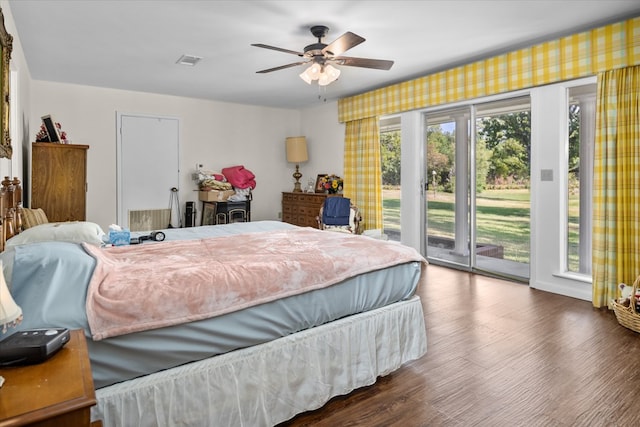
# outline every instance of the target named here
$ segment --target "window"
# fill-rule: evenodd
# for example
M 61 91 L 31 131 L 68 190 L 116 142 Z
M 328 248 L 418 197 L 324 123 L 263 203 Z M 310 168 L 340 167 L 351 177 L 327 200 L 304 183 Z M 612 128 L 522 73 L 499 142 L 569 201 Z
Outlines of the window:
M 390 240 L 401 241 L 400 209 L 401 195 L 401 142 L 400 117 L 383 118 L 380 123 L 380 140 L 382 187 L 383 215 L 383 232 L 387 235 Z
M 591 226 L 592 214 L 591 201 L 595 129 L 595 106 L 596 84 L 569 88 L 568 93 L 568 128 L 567 143 L 568 147 L 567 178 L 567 188 L 566 245 L 567 251 L 566 271 L 587 275 L 591 275 Z

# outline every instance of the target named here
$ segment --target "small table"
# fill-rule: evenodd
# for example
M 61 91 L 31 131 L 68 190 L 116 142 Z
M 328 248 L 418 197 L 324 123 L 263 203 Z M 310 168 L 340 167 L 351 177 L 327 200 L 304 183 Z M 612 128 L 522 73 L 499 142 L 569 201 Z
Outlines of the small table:
M 82 330 L 73 330 L 68 343 L 47 361 L 34 365 L 10 367 L 0 369 L 0 373 L 6 380 L 0 391 L 0 426 L 38 426 L 42 427 L 65 426 L 73 427 L 80 426 L 101 426 L 100 420 L 90 424 L 90 408 L 96 404 L 95 394 L 86 341 Z
M 201 225 L 212 225 L 227 224 L 235 222 L 250 222 L 250 218 L 251 200 L 245 200 L 243 201 L 203 201 L 203 205 L 201 221 Z

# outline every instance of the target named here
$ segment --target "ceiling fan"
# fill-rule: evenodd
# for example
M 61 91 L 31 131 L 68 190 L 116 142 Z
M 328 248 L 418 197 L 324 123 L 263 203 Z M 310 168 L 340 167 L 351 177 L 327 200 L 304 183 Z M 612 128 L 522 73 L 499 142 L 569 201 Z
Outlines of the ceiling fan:
M 310 85 L 313 80 L 318 80 L 319 85 L 324 86 L 336 80 L 340 74 L 340 70 L 330 64 L 385 70 L 389 70 L 394 65 L 394 61 L 341 56 L 346 51 L 365 41 L 363 37 L 348 31 L 328 45 L 322 42 L 330 28 L 319 25 L 310 27 L 311 33 L 318 39 L 317 43 L 310 44 L 301 52 L 281 48 L 263 44 L 252 44 L 252 46 L 274 50 L 299 56 L 304 60 L 272 68 L 257 71 L 257 73 L 267 73 L 305 64 L 312 64 L 299 76 Z

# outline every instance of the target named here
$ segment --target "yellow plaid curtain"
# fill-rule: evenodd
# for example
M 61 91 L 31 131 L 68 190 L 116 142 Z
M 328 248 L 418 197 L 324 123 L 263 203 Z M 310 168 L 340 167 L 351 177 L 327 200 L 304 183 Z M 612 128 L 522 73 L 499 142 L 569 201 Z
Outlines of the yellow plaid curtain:
M 367 117 L 380 116 L 496 94 L 582 77 L 595 75 L 600 72 L 640 64 L 640 16 L 630 19 L 546 42 L 407 81 L 349 97 L 340 99 L 338 103 L 339 122 L 347 122 Z
M 594 170 L 593 227 L 593 305 L 597 307 L 610 306 L 610 300 L 617 297 L 617 286 L 620 281 L 631 285 L 640 273 L 640 65 L 604 72 L 598 76 L 598 94 Z
M 344 195 L 350 199 L 358 207 L 363 218 L 363 229 L 381 229 L 383 225 L 382 214 L 382 200 L 381 167 L 379 135 L 379 117 L 371 117 L 346 123 L 345 130 L 344 181 Z

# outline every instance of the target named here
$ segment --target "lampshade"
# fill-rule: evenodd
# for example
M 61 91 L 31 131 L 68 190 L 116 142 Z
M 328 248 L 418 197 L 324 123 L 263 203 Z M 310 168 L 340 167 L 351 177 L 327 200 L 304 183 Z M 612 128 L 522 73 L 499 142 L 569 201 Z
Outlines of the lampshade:
M 318 80 L 318 84 L 321 86 L 325 86 L 331 83 L 336 80 L 339 76 L 341 71 L 330 65 L 322 65 L 314 63 L 303 72 L 299 75 L 306 83 L 311 84 L 313 80 Z
M 2 328 L 2 333 L 6 333 L 8 328 L 15 326 L 21 322 L 22 318 L 22 310 L 14 301 L 9 291 L 5 281 L 4 276 L 1 272 L 1 262 L 0 264 L 0 325 Z
M 286 137 L 286 157 L 288 162 L 293 163 L 299 163 L 308 161 L 308 157 L 306 139 L 304 136 L 299 136 L 295 137 Z
M 308 157 L 306 139 L 303 135 L 296 137 L 286 137 L 286 153 L 287 161 L 291 163 L 296 163 L 296 169 L 293 175 L 295 182 L 293 192 L 302 192 L 300 181 L 299 181 L 302 176 L 299 170 L 299 163 L 308 161 Z

